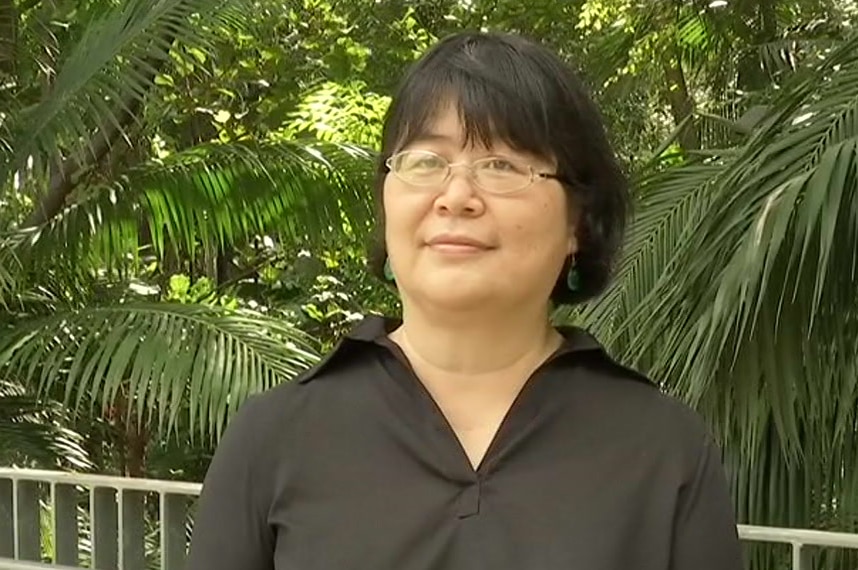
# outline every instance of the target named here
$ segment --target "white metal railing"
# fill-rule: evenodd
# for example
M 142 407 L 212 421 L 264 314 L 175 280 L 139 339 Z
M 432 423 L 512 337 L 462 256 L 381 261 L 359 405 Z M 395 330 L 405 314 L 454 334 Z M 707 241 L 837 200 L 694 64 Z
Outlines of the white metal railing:
M 810 556 L 812 548 L 829 547 L 858 550 L 858 534 L 843 533 L 800 529 L 794 529 L 739 525 L 738 529 L 740 538 L 747 542 L 758 542 L 777 543 L 790 545 L 792 549 L 792 570 L 811 570 Z
M 165 570 L 182 570 L 188 543 L 186 524 L 189 506 L 201 491 L 201 484 L 195 483 L 46 471 L 0 468 L 0 570 L 29 570 L 78 568 L 81 561 L 81 544 L 91 544 L 90 568 L 109 570 L 145 570 L 144 509 L 155 500 L 159 537 L 157 548 L 161 568 Z M 809 554 L 812 548 L 828 547 L 858 550 L 858 534 L 739 525 L 738 532 L 742 541 L 776 543 L 792 546 L 792 570 L 810 570 Z M 52 566 L 42 564 L 43 518 L 47 515 L 49 527 L 46 531 L 53 543 Z
M 0 570 L 79 570 L 75 567 L 61 566 L 57 565 L 8 559 L 0 558 Z
M 48 538 L 53 546 L 49 558 L 52 563 L 69 567 L 80 567 L 82 556 L 88 558 L 90 567 L 105 570 L 146 570 L 146 510 L 153 511 L 159 531 L 155 551 L 163 569 L 182 569 L 187 549 L 186 523 L 190 502 L 200 493 L 201 485 L 196 483 L 139 479 L 59 472 L 0 468 L 0 570 L 11 563 L 9 559 L 33 562 L 43 562 L 43 538 Z M 89 553 L 82 552 L 81 545 L 89 545 Z

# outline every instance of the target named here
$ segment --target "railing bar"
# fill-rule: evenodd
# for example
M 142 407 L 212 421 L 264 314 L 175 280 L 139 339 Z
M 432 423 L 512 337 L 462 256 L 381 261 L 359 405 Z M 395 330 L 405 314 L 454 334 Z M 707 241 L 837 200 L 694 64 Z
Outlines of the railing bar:
M 36 561 L 40 560 L 41 525 L 41 505 L 39 500 L 40 488 L 40 482 L 35 480 L 18 480 L 15 485 L 15 510 L 16 558 Z
M 13 486 L 12 491 L 13 519 L 13 553 L 14 551 L 13 559 L 20 559 L 19 534 L 19 514 L 18 481 L 17 477 L 12 479 Z
M 58 563 L 58 552 L 57 509 L 57 491 L 55 482 L 49 482 L 50 500 L 51 524 L 50 533 L 51 531 L 51 543 L 53 546 L 53 552 L 49 554 L 54 564 Z
M 14 556 L 14 523 L 13 519 L 14 513 L 13 509 L 14 483 L 10 478 L 0 478 L 0 557 L 5 557 L 10 558 Z
M 88 503 L 89 517 L 89 530 L 90 552 L 90 565 L 94 568 L 95 558 L 96 541 L 95 538 L 96 525 L 95 508 L 95 487 L 90 486 L 89 489 L 89 499 Z
M 158 511 L 159 538 L 160 558 L 160 566 L 162 569 L 166 569 L 167 559 L 168 558 L 166 544 L 167 541 L 165 520 L 166 502 L 165 493 L 159 490 L 158 495 L 159 506 Z
M 202 485 L 198 483 L 152 479 L 134 478 L 52 471 L 9 468 L 0 467 L 0 478 L 35 480 L 46 482 L 64 483 L 87 486 L 112 487 L 116 489 L 126 489 L 153 492 L 167 491 L 173 494 L 194 496 L 199 495 Z
M 93 542 L 94 567 L 100 570 L 112 570 L 118 566 L 119 546 L 120 542 L 118 532 L 118 507 L 116 494 L 117 490 L 109 486 L 95 488 L 96 508 L 95 506 L 96 516 L 91 535 Z
M 792 545 L 792 559 L 793 570 L 810 570 L 811 566 L 810 553 L 809 549 L 805 548 L 806 545 L 800 542 L 794 542 Z
M 167 569 L 184 567 L 186 555 L 186 540 L 185 523 L 187 511 L 186 496 L 164 493 L 164 516 L 160 522 L 165 538 L 162 548 L 165 553 L 165 562 L 163 568 Z
M 124 507 L 125 493 L 123 489 L 117 489 L 117 510 L 118 519 L 117 523 L 118 543 L 118 570 L 125 570 L 125 550 L 123 542 L 125 527 L 125 512 Z
M 765 527 L 760 527 L 744 525 L 738 525 L 739 536 L 743 540 L 761 542 L 769 542 L 787 544 L 799 542 L 807 546 L 829 546 L 850 549 L 858 549 L 858 534 L 800 529 Z
M 145 532 L 146 506 L 146 493 L 139 491 L 127 491 L 122 491 L 124 498 L 120 515 L 123 522 L 123 529 L 120 536 L 124 570 L 146 570 Z
M 79 561 L 79 533 L 76 501 L 77 487 L 56 482 L 52 486 L 52 505 L 53 511 L 52 524 L 54 552 L 54 563 L 64 565 L 77 565 Z
M 96 556 L 95 552 L 98 547 L 98 542 L 95 537 L 96 523 L 97 525 L 95 510 L 95 486 L 91 486 L 89 489 L 89 568 L 98 568 L 95 564 L 96 560 Z

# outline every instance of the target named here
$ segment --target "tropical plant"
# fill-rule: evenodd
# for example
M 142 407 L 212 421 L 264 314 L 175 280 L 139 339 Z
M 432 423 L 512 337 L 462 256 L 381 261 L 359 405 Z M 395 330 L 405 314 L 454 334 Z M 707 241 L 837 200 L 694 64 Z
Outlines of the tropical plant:
M 587 35 L 577 52 L 584 61 L 585 70 L 604 101 L 608 118 L 621 135 L 617 142 L 634 168 L 644 167 L 649 151 L 659 144 L 654 138 L 674 131 L 670 141 L 687 153 L 707 148 L 738 144 L 749 132 L 767 104 L 772 89 L 835 45 L 848 31 L 849 3 L 829 0 L 775 0 L 685 1 L 663 0 L 641 3 L 618 0 L 587 0 L 578 13 L 576 27 Z M 632 134 L 639 130 L 646 138 Z
M 600 301 L 586 308 L 580 317 L 627 361 L 647 370 L 670 390 L 699 409 L 709 420 L 726 450 L 740 520 L 755 524 L 858 531 L 858 426 L 858 316 L 855 278 L 858 253 L 858 37 L 853 37 L 798 74 L 773 98 L 767 112 L 741 144 L 706 150 L 699 158 L 662 168 L 660 156 L 638 182 L 641 199 L 617 283 Z M 768 559 L 757 567 L 774 567 Z
M 63 426 L 64 411 L 58 406 L 48 404 L 30 395 L 21 387 L 9 382 L 0 382 L 0 465 L 30 465 L 33 461 L 43 465 L 84 469 L 91 467 L 91 463 L 83 445 L 83 438 L 77 433 Z M 59 458 L 63 463 L 56 463 Z
M 405 64 L 437 36 L 465 27 L 518 31 L 543 39 L 576 64 L 593 87 L 636 182 L 637 212 L 617 281 L 601 301 L 557 318 L 586 323 L 627 363 L 640 367 L 704 413 L 727 451 L 740 520 L 751 523 L 851 530 L 856 526 L 856 323 L 854 273 L 856 262 L 856 39 L 844 40 L 857 11 L 852 0 L 700 0 L 474 1 L 178 0 L 70 0 L 45 3 L 0 1 L 0 368 L 6 383 L 48 409 L 58 401 L 72 404 L 94 460 L 106 469 L 95 444 L 112 437 L 130 451 L 120 470 L 137 473 L 146 441 L 157 472 L 189 474 L 208 452 L 203 445 L 179 468 L 174 443 L 151 444 L 155 434 L 215 437 L 230 411 L 252 392 L 289 378 L 313 361 L 317 344 L 297 329 L 310 330 L 326 349 L 360 311 L 394 302 L 362 272 L 364 242 L 369 236 L 369 152 L 351 143 L 372 146 L 388 95 Z M 50 421 L 72 426 L 62 413 Z
M 34 6 L 17 19 L 21 42 L 49 39 L 58 48 L 36 68 L 10 66 L 0 92 L 0 201 L 17 206 L 0 229 L 0 304 L 0 374 L 44 403 L 61 401 L 76 418 L 110 428 L 93 430 L 116 438 L 126 452 L 121 470 L 143 476 L 147 445 L 158 435 L 210 441 L 218 436 L 229 414 L 252 394 L 292 378 L 316 360 L 315 341 L 299 330 L 295 316 L 231 298 L 228 289 L 209 289 L 203 294 L 170 303 L 171 279 L 178 274 L 219 277 L 230 256 L 265 239 L 299 248 L 331 243 L 339 234 L 362 239 L 370 227 L 366 194 L 370 154 L 355 146 L 282 138 L 203 143 L 150 157 L 131 141 L 147 140 L 154 119 L 146 106 L 159 78 L 199 63 L 218 37 L 239 32 L 253 5 L 235 0 L 128 0 L 117 2 L 85 2 L 74 26 L 60 39 Z M 33 92 L 29 74 L 44 74 L 45 91 Z

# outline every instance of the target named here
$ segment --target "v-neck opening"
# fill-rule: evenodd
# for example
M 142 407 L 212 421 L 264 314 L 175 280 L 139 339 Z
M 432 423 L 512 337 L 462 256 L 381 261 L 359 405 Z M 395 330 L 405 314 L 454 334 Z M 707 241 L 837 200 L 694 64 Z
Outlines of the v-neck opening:
M 536 384 L 536 380 L 553 361 L 567 352 L 562 344 L 532 371 L 516 394 L 503 416 L 477 465 L 473 464 L 463 443 L 444 411 L 416 372 L 407 356 L 398 344 L 385 335 L 377 339 L 377 343 L 390 351 L 407 372 L 410 380 L 430 407 L 434 422 L 441 427 L 457 448 L 460 461 L 470 477 L 479 480 L 492 466 L 492 460 L 498 457 L 502 449 L 498 449 L 503 443 L 503 439 L 512 440 L 507 434 L 518 423 L 520 429 L 533 418 L 536 410 L 532 409 L 535 404 L 532 399 L 529 406 L 527 401 Z M 532 413 L 527 413 L 530 407 Z

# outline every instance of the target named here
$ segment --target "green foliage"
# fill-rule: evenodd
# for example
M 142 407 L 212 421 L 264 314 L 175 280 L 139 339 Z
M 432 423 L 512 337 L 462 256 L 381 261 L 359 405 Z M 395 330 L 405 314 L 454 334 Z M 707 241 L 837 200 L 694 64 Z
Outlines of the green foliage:
M 74 265 L 85 261 L 111 266 L 144 248 L 160 257 L 168 254 L 188 256 L 193 259 L 200 251 L 212 253 L 260 234 L 274 232 L 293 243 L 318 241 L 326 232 L 336 231 L 347 223 L 349 228 L 362 235 L 368 231 L 371 211 L 367 203 L 369 153 L 358 147 L 325 143 L 283 141 L 276 143 L 205 144 L 129 169 L 124 176 L 104 185 L 90 187 L 93 196 L 71 207 L 45 225 L 23 229 L 13 251 L 32 260 L 45 259 L 51 251 L 55 258 Z M 147 232 L 141 231 L 141 220 Z
M 589 325 L 624 361 L 642 368 L 704 413 L 726 448 L 740 517 L 744 522 L 850 530 L 858 523 L 855 416 L 858 402 L 854 268 L 858 263 L 856 39 L 846 39 L 857 12 L 855 2 L 827 0 L 692 2 L 453 0 L 217 0 L 87 0 L 28 4 L 20 10 L 13 66 L 0 45 L 0 379 L 12 388 L 0 394 L 0 433 L 9 433 L 21 454 L 47 464 L 92 461 L 100 470 L 125 472 L 136 459 L 157 476 L 199 479 L 222 423 L 249 394 L 295 377 L 366 312 L 397 313 L 397 296 L 366 273 L 366 247 L 375 226 L 370 198 L 374 159 L 389 98 L 407 65 L 437 38 L 462 29 L 513 31 L 543 40 L 579 69 L 599 101 L 615 143 L 636 181 L 637 212 L 615 283 L 600 302 L 556 315 Z M 128 456 L 128 437 L 149 438 L 146 458 Z M 775 567 L 761 549 L 757 568 Z
M 745 143 L 732 149 L 711 150 L 706 160 L 686 162 L 653 172 L 639 180 L 642 198 L 618 281 L 601 301 L 586 308 L 581 317 L 627 361 L 648 370 L 672 392 L 702 411 L 726 448 L 740 520 L 756 524 L 824 528 L 852 531 L 858 530 L 858 482 L 851 468 L 858 452 L 855 428 L 858 405 L 858 314 L 855 310 L 854 268 L 858 265 L 858 97 L 858 38 L 853 36 L 771 98 L 771 107 Z M 773 561 L 759 551 L 758 567 L 772 567 Z
M 218 436 L 228 416 L 251 394 L 292 378 L 315 361 L 314 342 L 295 328 L 301 311 L 268 306 L 229 294 L 241 280 L 228 275 L 246 270 L 239 259 L 259 241 L 274 241 L 286 252 L 303 245 L 330 243 L 340 233 L 356 241 L 365 238 L 370 227 L 367 178 L 372 154 L 354 145 L 285 139 L 282 132 L 286 113 L 266 126 L 269 116 L 248 127 L 255 90 L 268 70 L 254 65 L 258 55 L 276 67 L 295 55 L 281 44 L 267 48 L 241 27 L 250 5 L 239 2 L 199 5 L 190 1 L 168 0 L 154 4 L 128 0 L 104 9 L 106 2 L 93 2 L 77 32 L 57 39 L 57 56 L 51 61 L 57 84 L 40 94 L 25 83 L 36 77 L 17 73 L 1 95 L 17 102 L 29 96 L 33 103 L 4 114 L 1 170 L 7 173 L 0 196 L 8 204 L 22 205 L 0 228 L 0 303 L 4 309 L 0 339 L 0 374 L 33 394 L 46 406 L 55 400 L 68 406 L 71 414 L 63 420 L 86 428 L 88 449 L 104 470 L 138 469 L 145 456 L 110 458 L 139 439 L 161 434 L 184 440 Z M 230 78 L 246 83 L 212 89 L 211 77 Z M 217 50 L 237 38 L 232 61 Z M 180 119 L 185 104 L 193 104 L 190 124 Z M 293 83 L 289 74 L 280 74 L 280 84 Z M 151 97 L 163 90 L 173 90 L 160 99 Z M 50 162 L 62 163 L 58 169 L 46 168 Z
M 20 324 L 0 341 L 0 361 L 6 366 L 8 374 L 46 394 L 57 385 L 64 386 L 64 404 L 74 412 L 112 409 L 120 396 L 134 404 L 127 407 L 126 414 L 155 425 L 165 436 L 175 428 L 178 415 L 185 410 L 194 432 L 207 436 L 218 436 L 229 413 L 249 396 L 291 378 L 314 362 L 315 354 L 306 337 L 287 323 L 247 311 L 170 303 L 128 304 L 119 306 L 97 307 L 75 311 L 56 311 L 50 316 Z
M 180 31 L 182 43 L 189 49 L 203 50 L 206 45 L 205 32 L 213 27 L 232 27 L 237 14 L 232 3 L 227 1 L 165 0 L 153 4 L 148 0 L 128 0 L 113 7 L 103 16 L 89 21 L 72 49 L 62 54 L 63 58 L 46 63 L 51 77 L 51 96 L 43 98 L 33 105 L 17 107 L 6 119 L 12 140 L 0 147 L 0 184 L 5 184 L 13 173 L 21 169 L 32 156 L 43 158 L 46 164 L 70 158 L 80 163 L 87 160 L 86 154 L 99 155 L 91 133 L 94 126 L 102 131 L 117 128 L 128 137 L 122 114 L 132 112 L 143 100 L 159 68 L 167 59 L 182 60 L 171 48 Z
M 297 137 L 311 137 L 330 142 L 348 142 L 369 147 L 377 146 L 380 142 L 383 120 L 390 98 L 366 91 L 366 85 L 359 81 L 353 81 L 346 84 L 326 82 L 308 92 L 291 115 L 286 127 L 276 136 L 291 139 Z
M 309 294 L 307 299 L 300 307 L 309 320 L 302 327 L 323 343 L 323 350 L 328 350 L 366 313 L 397 315 L 400 311 L 398 298 L 392 290 L 380 284 L 377 279 L 368 274 L 363 250 L 357 246 L 347 247 L 340 246 L 336 249 L 323 252 L 319 257 L 324 266 L 307 289 Z
M 214 292 L 214 286 L 211 280 L 205 276 L 192 284 L 191 279 L 186 275 L 178 274 L 170 277 L 168 290 L 164 300 L 182 303 L 191 303 L 207 297 Z
M 86 469 L 92 466 L 83 444 L 83 436 L 62 425 L 66 415 L 60 407 L 52 404 L 48 405 L 26 392 L 22 386 L 9 382 L 0 382 L 0 464 L 7 465 L 29 466 L 33 464 L 76 469 Z

